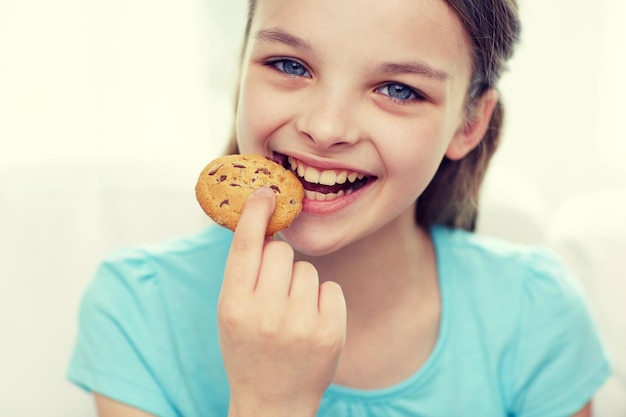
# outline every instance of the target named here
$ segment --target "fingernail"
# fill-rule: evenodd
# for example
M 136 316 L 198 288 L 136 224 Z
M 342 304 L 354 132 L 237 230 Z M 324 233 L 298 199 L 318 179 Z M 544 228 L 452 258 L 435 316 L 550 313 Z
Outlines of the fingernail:
M 271 189 L 267 187 L 260 187 L 254 191 L 253 195 L 265 198 L 270 198 L 274 196 L 274 191 Z

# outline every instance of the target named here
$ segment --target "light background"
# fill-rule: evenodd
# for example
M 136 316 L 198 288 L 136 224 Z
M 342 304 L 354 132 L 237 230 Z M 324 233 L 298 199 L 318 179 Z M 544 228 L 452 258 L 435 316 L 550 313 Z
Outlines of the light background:
M 82 167 L 98 180 L 103 171 L 133 186 L 135 167 L 159 173 L 155 181 L 176 192 L 187 193 L 193 186 L 197 174 L 206 162 L 220 153 L 230 129 L 233 92 L 245 6 L 243 0 L 107 0 L 0 0 L 0 187 L 0 191 L 16 193 L 16 177 L 31 175 L 33 210 L 13 210 L 14 218 L 0 222 L 0 299 L 0 325 L 3 341 L 0 345 L 0 417 L 93 415 L 90 398 L 62 379 L 73 340 L 78 299 L 90 277 L 85 272 L 91 269 L 65 269 L 63 274 L 38 264 L 36 255 L 28 267 L 15 261 L 33 248 L 26 244 L 16 247 L 8 231 L 19 232 L 25 242 L 32 238 L 33 247 L 80 247 L 61 232 L 41 241 L 37 220 L 53 223 L 55 218 L 46 218 L 45 198 L 59 194 L 58 177 L 78 187 L 61 187 L 69 201 L 90 193 L 78 179 Z M 626 186 L 624 111 L 626 55 L 622 40 L 626 38 L 626 3 L 619 0 L 522 0 L 523 40 L 500 86 L 508 112 L 504 142 L 488 178 L 514 178 L 530 188 L 548 219 L 554 207 L 580 193 Z M 170 222 L 169 228 L 116 239 L 125 244 L 164 237 L 166 233 L 186 231 L 192 221 L 178 227 Z M 112 247 L 101 244 L 95 254 L 85 255 L 90 268 Z M 81 230 L 88 244 L 92 224 L 87 219 L 71 228 Z M 84 255 L 79 250 L 65 256 L 68 265 Z M 103 210 L 95 197 L 84 208 L 93 211 Z M 124 218 L 124 207 L 119 208 L 119 221 Z M 62 264 L 64 252 L 54 256 Z M 45 173 L 55 171 L 56 177 L 47 178 Z

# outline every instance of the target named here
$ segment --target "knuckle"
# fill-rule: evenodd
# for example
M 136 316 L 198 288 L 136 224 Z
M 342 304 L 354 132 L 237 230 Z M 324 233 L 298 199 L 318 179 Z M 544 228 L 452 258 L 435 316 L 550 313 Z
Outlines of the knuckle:
M 309 262 L 305 261 L 299 261 L 294 264 L 294 274 L 296 274 L 300 277 L 306 277 L 317 280 L 319 283 L 319 278 L 318 273 L 314 265 Z
M 332 281 L 327 281 L 322 284 L 323 286 L 324 291 L 328 292 L 335 295 L 340 295 L 342 294 L 342 290 L 340 285 L 336 282 Z
M 288 243 L 281 241 L 271 241 L 266 245 L 265 249 L 266 253 L 270 253 L 273 256 L 284 258 L 294 258 L 294 251 L 292 247 Z
M 275 339 L 283 333 L 284 326 L 283 326 L 281 318 L 275 314 L 264 314 L 258 319 L 257 330 L 260 336 L 266 339 Z
M 233 239 L 233 240 L 231 244 L 231 252 L 234 253 L 244 253 L 249 251 L 252 249 L 254 249 L 255 245 L 252 241 L 248 239 L 243 238 L 242 239 L 240 235 L 238 239 Z
M 221 325 L 219 326 L 231 329 L 239 327 L 244 320 L 245 314 L 242 307 L 240 303 L 229 301 L 224 300 L 220 300 L 218 304 L 218 323 Z
M 322 302 L 324 309 L 330 313 L 337 314 L 343 311 L 345 315 L 345 300 L 342 289 L 339 284 L 331 281 L 325 281 L 320 287 L 320 297 L 323 298 Z
M 291 336 L 292 343 L 296 346 L 310 346 L 312 339 L 312 335 L 309 327 L 300 326 L 293 329 Z
M 330 353 L 340 351 L 342 346 L 341 337 L 333 331 L 322 326 L 308 325 L 301 325 L 291 329 L 290 334 L 290 340 L 292 345 L 301 347 L 306 350 L 321 353 Z
M 310 291 L 309 296 L 312 297 L 318 297 L 319 279 L 315 271 L 312 272 L 305 269 L 302 269 L 297 266 L 294 266 L 294 272 L 293 276 L 294 284 L 300 285 Z
M 334 331 L 329 330 L 318 333 L 314 344 L 316 351 L 331 356 L 335 355 L 339 353 L 343 350 L 344 344 L 344 340 L 341 335 Z

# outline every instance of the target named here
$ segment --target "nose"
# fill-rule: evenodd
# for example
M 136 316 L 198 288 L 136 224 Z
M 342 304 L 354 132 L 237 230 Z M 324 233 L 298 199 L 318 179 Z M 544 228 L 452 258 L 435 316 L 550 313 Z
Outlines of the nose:
M 300 135 L 310 141 L 316 146 L 322 148 L 338 147 L 353 144 L 359 140 L 360 133 L 356 117 L 358 110 L 358 99 L 348 91 L 334 88 L 315 86 L 300 106 L 300 112 L 297 118 L 296 126 Z

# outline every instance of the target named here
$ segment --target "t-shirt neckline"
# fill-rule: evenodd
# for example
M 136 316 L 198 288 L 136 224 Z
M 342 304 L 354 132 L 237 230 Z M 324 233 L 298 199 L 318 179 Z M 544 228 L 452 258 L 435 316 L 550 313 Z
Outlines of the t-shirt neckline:
M 435 253 L 437 275 L 441 300 L 441 315 L 439 327 L 439 333 L 434 348 L 422 366 L 406 379 L 388 387 L 375 389 L 361 389 L 335 384 L 331 384 L 326 392 L 325 397 L 334 397 L 351 398 L 363 401 L 375 401 L 388 400 L 394 397 L 401 397 L 405 391 L 417 389 L 421 385 L 426 383 L 435 371 L 447 341 L 452 306 L 449 301 L 448 276 L 445 248 L 443 241 L 446 229 L 438 226 L 431 228 L 430 233 Z

